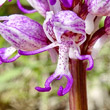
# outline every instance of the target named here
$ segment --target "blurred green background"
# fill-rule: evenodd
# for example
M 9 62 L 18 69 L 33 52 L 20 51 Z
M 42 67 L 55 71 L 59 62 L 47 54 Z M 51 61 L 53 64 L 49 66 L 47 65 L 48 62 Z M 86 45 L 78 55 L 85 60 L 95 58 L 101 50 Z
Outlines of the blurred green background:
M 16 61 L 12 63 L 0 65 L 0 110 L 69 110 L 68 95 L 68 94 L 62 97 L 57 96 L 57 90 L 61 83 L 63 83 L 67 82 L 63 80 L 54 82 L 52 83 L 53 87 L 52 91 L 51 91 L 47 93 L 41 93 L 37 92 L 34 88 L 37 86 L 44 86 L 44 83 L 48 76 L 50 76 L 54 71 L 57 65 L 52 63 L 49 54 L 46 52 L 37 55 L 31 56 L 22 56 Z M 87 76 L 88 80 L 86 81 L 88 81 L 87 86 L 88 84 L 88 98 L 89 110 L 110 110 L 110 79 L 110 50 L 109 52 L 110 46 L 110 42 L 108 42 L 101 50 L 99 54 L 95 60 L 95 65 L 93 70 L 88 72 Z M 41 15 L 37 13 L 29 14 L 25 14 L 21 12 L 18 8 L 16 4 L 16 0 L 13 0 L 11 3 L 7 2 L 1 7 L 0 8 L 0 16 L 5 16 L 13 14 L 23 14 L 37 21 L 41 24 L 43 23 L 44 19 Z M 9 45 L 1 36 L 0 38 L 0 48 L 4 47 L 8 47 Z M 24 7 L 28 9 L 32 9 L 32 7 L 25 1 L 27 0 L 21 0 Z M 101 25 L 102 27 L 104 19 L 102 20 Z

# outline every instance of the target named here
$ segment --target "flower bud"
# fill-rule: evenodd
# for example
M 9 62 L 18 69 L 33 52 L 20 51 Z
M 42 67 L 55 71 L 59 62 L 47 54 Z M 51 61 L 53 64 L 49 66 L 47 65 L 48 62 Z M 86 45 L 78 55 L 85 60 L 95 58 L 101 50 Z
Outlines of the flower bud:
M 26 51 L 35 50 L 42 47 L 43 45 L 44 47 L 47 43 L 47 39 L 43 30 L 42 26 L 38 23 L 36 21 L 32 20 L 31 19 L 27 17 L 22 15 L 19 15 L 15 14 L 17 15 L 12 15 L 6 18 L 8 19 L 6 20 L 2 23 L 0 23 L 0 33 L 3 37 L 6 40 L 13 46 L 17 49 L 25 50 Z M 2 17 L 1 18 L 3 21 Z
M 92 14 L 99 16 L 110 16 L 110 0 L 86 0 L 86 4 L 88 5 L 88 12 L 90 12 Z

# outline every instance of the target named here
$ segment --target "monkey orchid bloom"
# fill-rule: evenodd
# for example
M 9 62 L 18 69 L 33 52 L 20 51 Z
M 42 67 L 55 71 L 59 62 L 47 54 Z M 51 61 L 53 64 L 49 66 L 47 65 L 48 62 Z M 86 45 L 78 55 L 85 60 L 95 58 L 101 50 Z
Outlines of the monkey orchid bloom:
M 12 15 L 8 17 L 7 16 L 3 17 L 0 17 L 0 20 L 4 22 L 1 23 L 0 21 L 0 33 L 5 40 L 9 42 L 10 45 L 11 43 L 11 47 L 5 48 L 1 48 L 0 51 L 0 63 L 4 62 L 5 63 L 13 62 L 14 61 L 21 56 L 19 53 L 14 57 L 10 59 L 8 59 L 15 51 L 20 49 L 21 50 L 28 51 L 32 51 L 38 49 L 47 45 L 47 42 L 48 40 L 45 34 L 41 25 L 35 21 L 30 19 L 30 18 L 27 17 L 22 15 L 19 15 L 15 14 L 17 15 Z
M 22 7 L 20 0 L 17 0 L 17 5 L 23 12 L 28 13 L 38 12 L 45 18 L 43 26 L 31 19 L 22 15 L 15 15 L 0 17 L 1 22 L 0 23 L 0 34 L 11 46 L 7 48 L 0 48 L 0 64 L 5 63 L 13 62 L 22 55 L 28 56 L 29 55 L 34 55 L 45 51 L 49 52 L 53 61 L 56 61 L 58 55 L 57 67 L 52 75 L 48 77 L 45 83 L 43 88 L 38 86 L 34 88 L 40 92 L 47 92 L 51 90 L 51 83 L 55 80 L 60 80 L 64 76 L 67 80 L 66 87 L 60 86 L 57 93 L 60 96 L 62 96 L 69 92 L 70 110 L 88 110 L 87 104 L 86 79 L 86 70 L 91 70 L 94 65 L 93 57 L 94 59 L 98 53 L 103 45 L 110 39 L 110 0 L 26 0 L 34 9 L 32 10 L 28 10 Z M 106 17 L 104 24 L 100 29 L 99 25 L 100 20 L 103 16 L 107 16 Z M 9 57 L 17 50 L 17 55 L 12 58 Z M 0 5 L 2 5 L 6 0 L 1 0 Z M 88 67 L 86 62 L 82 60 L 88 60 Z
M 33 55 L 41 52 L 46 51 L 57 46 L 59 47 L 59 54 L 57 67 L 53 75 L 52 75 L 47 79 L 45 83 L 45 87 L 44 88 L 38 87 L 34 88 L 37 90 L 41 92 L 43 92 L 50 91 L 51 89 L 50 85 L 53 80 L 56 79 L 58 80 L 62 78 L 63 76 L 67 78 L 67 84 L 65 88 L 64 89 L 61 85 L 58 91 L 58 95 L 61 96 L 62 96 L 69 92 L 71 88 L 73 83 L 73 79 L 71 74 L 69 70 L 69 58 L 83 60 L 88 60 L 89 62 L 89 66 L 87 69 L 87 70 L 91 70 L 93 67 L 93 60 L 91 56 L 89 55 L 80 55 L 80 50 L 79 46 L 86 40 L 85 25 L 84 21 L 75 14 L 74 12 L 70 11 L 60 11 L 59 13 L 55 14 L 51 11 L 52 12 L 47 12 L 46 19 L 44 22 L 43 27 L 45 32 L 47 36 L 50 40 L 52 42 L 51 44 L 47 46 L 34 51 L 26 51 L 18 50 L 19 54 L 24 55 Z

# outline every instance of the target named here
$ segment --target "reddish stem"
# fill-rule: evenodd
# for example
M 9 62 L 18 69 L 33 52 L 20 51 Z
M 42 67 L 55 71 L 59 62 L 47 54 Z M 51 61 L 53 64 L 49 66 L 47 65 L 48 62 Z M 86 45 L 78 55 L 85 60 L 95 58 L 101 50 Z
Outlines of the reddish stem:
M 70 63 L 70 67 L 71 73 L 73 77 L 74 80 L 73 85 L 69 93 L 69 100 L 70 106 L 70 110 L 88 110 L 87 102 L 87 98 L 86 83 L 86 69 L 87 63 L 85 62 L 84 64 L 82 61 L 76 60 L 71 60 Z

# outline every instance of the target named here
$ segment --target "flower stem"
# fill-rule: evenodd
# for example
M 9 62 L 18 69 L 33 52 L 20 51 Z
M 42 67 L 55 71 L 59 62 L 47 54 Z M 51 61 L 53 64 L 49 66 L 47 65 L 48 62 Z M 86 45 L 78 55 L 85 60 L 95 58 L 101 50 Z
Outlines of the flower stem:
M 73 77 L 74 80 L 73 85 L 69 93 L 69 98 L 70 110 L 88 110 L 87 102 L 87 98 L 86 83 L 86 70 L 87 62 L 84 63 L 84 62 L 77 60 L 70 60 L 70 67 L 71 73 Z

